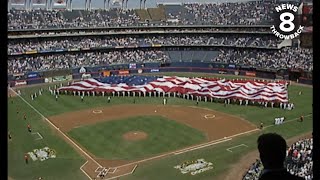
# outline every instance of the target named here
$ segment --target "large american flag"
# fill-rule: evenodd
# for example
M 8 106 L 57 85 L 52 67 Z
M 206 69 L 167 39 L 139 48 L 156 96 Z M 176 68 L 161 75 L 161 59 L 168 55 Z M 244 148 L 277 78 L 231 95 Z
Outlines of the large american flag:
M 106 79 L 98 81 L 97 79 L 88 79 L 73 83 L 68 86 L 62 87 L 58 89 L 59 91 L 76 92 L 92 92 L 99 93 L 103 92 L 107 93 L 118 92 L 136 92 L 147 93 L 151 92 L 170 93 L 177 93 L 189 95 L 205 97 L 209 98 L 228 99 L 249 100 L 253 101 L 274 102 L 288 103 L 288 97 L 287 82 L 272 82 L 252 80 L 230 80 L 211 78 L 193 78 L 170 76 L 157 77 L 135 76 L 129 77 L 109 77 Z

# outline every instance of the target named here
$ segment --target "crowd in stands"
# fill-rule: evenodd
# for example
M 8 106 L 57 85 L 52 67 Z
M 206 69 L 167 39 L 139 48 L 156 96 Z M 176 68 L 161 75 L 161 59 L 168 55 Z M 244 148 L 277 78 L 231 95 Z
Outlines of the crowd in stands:
M 146 62 L 165 62 L 168 60 L 168 56 L 162 51 L 158 51 L 154 50 L 148 51 L 134 50 L 136 51 L 122 51 L 102 52 L 98 52 L 75 54 L 59 54 L 42 56 L 20 57 L 15 57 L 8 60 L 8 73 L 11 74 L 23 73 L 29 71 L 37 71 L 57 69 L 68 69 L 76 67 L 85 66 L 110 65 L 108 64 L 123 64 L 133 62 L 139 63 Z
M 285 167 L 289 173 L 303 178 L 306 180 L 312 180 L 313 178 L 313 162 L 312 158 L 313 144 L 313 140 L 311 137 L 310 139 L 306 139 L 300 140 L 296 142 L 289 147 L 287 151 L 285 163 Z M 258 180 L 260 175 L 261 175 L 263 168 L 263 166 L 260 160 L 258 160 L 254 163 L 253 163 L 247 172 L 243 177 L 243 180 Z
M 11 9 L 8 13 L 8 30 L 16 29 L 14 30 L 25 29 L 37 29 L 56 28 L 60 28 L 93 27 L 100 27 L 117 26 L 115 27 L 124 26 L 133 26 L 137 24 L 140 18 L 134 13 L 134 10 L 114 9 L 108 11 L 92 10 L 94 11 L 76 10 L 72 11 L 64 10 L 34 10 L 29 11 L 23 10 Z
M 12 9 L 8 12 L 8 29 L 32 29 L 55 28 L 95 27 L 126 26 L 135 26 L 140 25 L 144 26 L 165 25 L 172 25 L 177 23 L 181 25 L 207 24 L 214 25 L 246 25 L 269 24 L 273 21 L 272 14 L 275 6 L 275 2 L 255 1 L 249 2 L 228 3 L 210 4 L 202 4 L 196 3 L 179 5 L 179 7 L 167 5 L 164 6 L 164 15 L 167 20 L 159 21 L 153 21 L 152 18 L 149 22 L 141 21 L 139 16 L 135 12 L 135 10 L 125 9 L 95 10 L 90 11 L 80 10 L 75 10 L 71 11 L 65 10 L 31 10 L 31 11 Z
M 299 176 L 305 178 L 305 180 L 312 180 L 313 178 L 313 162 L 312 158 L 313 144 L 313 140 L 312 138 L 310 139 L 306 139 L 300 140 L 295 143 L 289 148 L 287 152 L 287 156 L 285 164 L 286 164 L 287 171 L 293 175 Z
M 194 3 L 185 5 L 187 12 L 185 16 L 190 16 L 186 22 L 188 24 L 192 24 L 198 22 L 207 24 L 228 25 L 247 25 L 266 24 L 270 24 L 273 20 L 272 15 L 274 10 L 275 4 L 274 2 L 253 1 L 249 2 L 227 3 L 214 4 L 200 3 L 202 4 Z M 194 21 L 190 21 L 192 16 L 193 20 Z
M 243 180 L 258 180 L 263 169 L 263 165 L 261 161 L 258 158 L 255 163 L 252 164 L 247 172 L 243 177 Z
M 297 69 L 301 69 L 309 71 L 313 71 L 313 49 L 295 48 L 291 48 L 287 47 L 277 51 L 267 51 L 251 49 L 249 50 L 236 50 L 232 49 L 226 50 L 222 50 L 220 54 L 212 59 L 213 62 L 218 62 L 229 63 L 240 64 L 248 66 L 260 68 L 277 69 L 288 68 Z
M 113 64 L 127 64 L 133 62 L 139 63 L 144 62 L 166 62 L 181 61 L 175 57 L 171 57 L 168 55 L 170 51 L 150 50 L 133 50 L 129 51 L 121 51 L 99 52 L 68 54 L 60 54 L 36 56 L 11 57 L 8 61 L 8 74 L 22 73 L 28 71 L 69 68 L 78 67 L 83 65 L 90 66 Z M 312 49 L 284 48 L 280 50 L 252 50 L 219 49 L 221 51 L 207 51 L 215 53 L 211 54 L 207 54 L 212 57 L 211 61 L 214 62 L 235 64 L 267 69 L 273 69 L 290 68 L 301 69 L 309 71 L 313 70 Z M 191 55 L 191 57 L 186 57 L 192 60 L 192 57 L 197 58 L 196 56 Z M 210 56 L 207 60 L 210 61 Z M 182 61 L 187 60 L 183 58 Z M 180 52 L 178 51 L 172 51 L 173 52 Z
M 8 47 L 8 54 L 23 53 L 27 51 L 53 51 L 61 49 L 88 48 L 124 46 L 151 46 L 155 44 L 166 45 L 179 45 L 183 46 L 198 45 L 215 45 L 251 47 L 276 47 L 280 43 L 279 39 L 278 39 L 273 36 L 267 36 L 257 37 L 245 35 L 214 35 L 210 36 L 204 35 L 198 35 L 194 36 L 167 36 L 139 37 L 125 37 L 123 38 L 106 36 L 102 37 L 79 37 L 59 39 L 48 39 L 50 40 L 42 39 L 43 40 L 36 39 L 32 39 L 13 41 L 9 42 Z

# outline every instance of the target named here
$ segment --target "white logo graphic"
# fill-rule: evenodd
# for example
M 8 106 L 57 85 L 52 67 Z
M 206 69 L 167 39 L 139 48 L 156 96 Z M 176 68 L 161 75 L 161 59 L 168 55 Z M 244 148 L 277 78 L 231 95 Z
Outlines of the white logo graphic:
M 276 12 L 281 13 L 279 17 L 280 23 L 278 27 L 274 25 L 271 27 L 270 28 L 275 35 L 275 36 L 280 38 L 281 39 L 293 39 L 300 35 L 301 34 L 304 27 L 300 25 L 298 29 L 294 23 L 295 17 L 296 16 L 292 13 L 296 13 L 298 11 L 298 7 L 294 5 L 290 4 L 283 4 L 279 6 L 278 6 L 275 8 Z
M 86 73 L 86 69 L 83 67 L 82 66 L 79 70 L 79 73 L 83 74 L 81 73 Z
M 211 169 L 213 169 L 213 164 L 211 162 L 207 162 L 203 159 L 197 159 L 199 160 L 191 161 L 187 161 L 181 164 L 174 167 L 175 169 L 179 169 L 183 175 L 184 174 L 190 173 L 191 175 L 195 175 Z

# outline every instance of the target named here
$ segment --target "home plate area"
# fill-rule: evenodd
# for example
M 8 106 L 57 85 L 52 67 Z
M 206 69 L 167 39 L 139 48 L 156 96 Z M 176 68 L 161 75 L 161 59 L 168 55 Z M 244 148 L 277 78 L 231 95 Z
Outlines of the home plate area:
M 110 168 L 98 167 L 95 172 L 99 173 L 98 174 L 97 177 L 105 177 L 108 173 L 113 174 L 116 172 L 117 168 Z
M 109 180 L 119 178 L 133 173 L 137 167 L 138 165 L 134 163 L 135 164 L 130 164 L 122 166 L 116 167 L 115 168 L 113 167 L 105 168 L 107 167 L 99 167 L 94 171 L 97 173 L 96 178 L 98 179 Z

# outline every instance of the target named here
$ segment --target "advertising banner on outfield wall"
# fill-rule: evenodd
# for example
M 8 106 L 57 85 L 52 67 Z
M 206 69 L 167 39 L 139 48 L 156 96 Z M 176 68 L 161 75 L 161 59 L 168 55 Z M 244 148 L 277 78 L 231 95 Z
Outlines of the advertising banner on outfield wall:
M 45 78 L 45 83 L 51 83 L 52 81 L 52 77 L 47 77 L 49 78 Z
M 68 81 L 72 80 L 72 75 L 68 75 L 66 76 L 57 76 L 52 78 L 52 82 Z
M 245 74 L 247 76 L 256 77 L 256 72 L 254 72 L 246 71 Z
M 130 72 L 127 70 L 120 70 L 118 71 L 119 75 L 128 75 Z
M 103 76 L 106 77 L 110 76 L 111 72 L 109 71 L 103 71 Z
M 230 64 L 229 63 L 228 68 L 233 69 L 237 68 L 236 67 L 236 65 L 234 64 Z
M 27 85 L 27 81 L 23 80 L 18 80 L 20 81 L 15 81 L 15 86 L 20 86 Z
M 91 74 L 88 73 L 88 74 L 85 73 L 81 75 L 81 79 L 88 79 L 92 77 Z
M 27 75 L 28 80 L 29 79 L 34 78 L 38 78 L 39 77 L 39 73 L 37 72 L 29 72 Z
M 159 72 L 161 70 L 157 69 L 151 69 L 150 72 Z
M 129 69 L 136 69 L 137 67 L 136 63 L 130 63 L 129 65 Z

